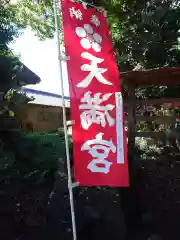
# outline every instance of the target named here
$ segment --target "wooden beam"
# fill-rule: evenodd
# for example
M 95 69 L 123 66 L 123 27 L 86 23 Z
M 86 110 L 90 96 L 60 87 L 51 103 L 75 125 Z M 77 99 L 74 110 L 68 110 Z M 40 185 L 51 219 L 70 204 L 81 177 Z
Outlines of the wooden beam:
M 135 133 L 136 137 L 152 138 L 158 139 L 162 138 L 166 138 L 166 132 L 160 131 L 162 132 L 137 132 Z M 176 137 L 180 136 L 180 132 L 176 131 L 178 132 L 175 131 L 171 133 L 170 136 L 175 138 Z
M 158 99 L 151 99 L 141 100 L 135 99 L 135 105 L 160 105 L 166 103 L 179 103 L 180 105 L 180 98 L 162 98 Z M 131 102 L 129 99 L 124 99 L 124 105 L 126 106 L 130 106 Z
M 128 117 L 127 115 L 128 123 L 128 153 L 129 163 L 132 164 L 133 162 L 134 155 L 135 143 L 135 131 L 136 125 L 135 104 L 135 86 L 131 85 L 128 85 L 128 92 L 130 104 L 128 110 Z
M 174 123 L 176 122 L 176 117 L 174 116 L 140 116 L 136 115 L 136 121 L 141 122 L 156 122 L 157 124 Z
M 136 115 L 136 122 L 154 122 L 158 124 L 175 124 L 176 120 L 176 117 L 172 116 L 148 116 L 150 117 L 146 116 L 140 116 Z M 126 118 L 125 123 L 128 124 L 128 119 L 127 120 Z
M 160 138 L 165 138 L 166 137 L 165 132 L 136 132 L 136 137 L 152 138 L 157 138 L 155 139 Z

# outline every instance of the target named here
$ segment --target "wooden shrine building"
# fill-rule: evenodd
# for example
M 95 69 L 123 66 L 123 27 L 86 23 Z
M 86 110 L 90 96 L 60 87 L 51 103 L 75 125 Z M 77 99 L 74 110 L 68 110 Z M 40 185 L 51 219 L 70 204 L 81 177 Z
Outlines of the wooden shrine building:
M 168 68 L 163 68 L 153 69 L 142 71 L 135 71 L 123 72 L 119 75 L 121 76 L 122 89 L 125 88 L 128 95 L 124 100 L 124 105 L 127 106 L 128 112 L 127 120 L 128 128 L 128 149 L 129 157 L 133 155 L 135 144 L 135 137 L 137 136 L 142 137 L 161 138 L 165 136 L 165 132 L 136 132 L 136 124 L 138 121 L 145 122 L 152 122 L 152 121 L 164 123 L 174 123 L 176 120 L 176 116 L 136 116 L 136 106 L 139 105 L 143 106 L 144 105 L 162 105 L 165 103 L 175 103 L 180 105 L 180 92 L 179 94 L 179 98 L 161 98 L 155 99 L 137 100 L 135 94 L 136 88 L 141 88 L 153 86 L 165 86 L 180 85 L 180 68 L 170 68 L 166 67 Z

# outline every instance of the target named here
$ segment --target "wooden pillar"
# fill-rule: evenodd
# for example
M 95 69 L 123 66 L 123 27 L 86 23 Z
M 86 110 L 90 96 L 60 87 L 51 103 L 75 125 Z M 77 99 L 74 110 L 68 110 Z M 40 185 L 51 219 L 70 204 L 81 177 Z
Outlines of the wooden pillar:
M 129 164 L 131 164 L 133 162 L 135 146 L 135 140 L 136 122 L 136 116 L 135 111 L 136 113 L 136 108 L 135 99 L 136 101 L 135 92 L 135 85 L 129 84 L 128 85 L 128 94 L 129 98 L 128 115 L 128 154 Z
M 134 159 L 135 151 L 135 144 L 136 122 L 136 114 L 135 116 L 136 110 L 136 103 L 135 90 L 136 86 L 128 83 L 127 85 L 126 83 L 126 88 L 128 92 L 128 119 L 127 117 L 128 125 L 128 157 L 129 171 L 130 183 L 130 187 L 128 188 L 121 189 L 121 204 L 124 213 L 126 226 L 127 228 L 127 232 L 130 233 L 132 229 L 132 226 L 134 226 L 139 223 L 139 212 L 136 210 L 139 210 L 139 205 L 138 205 L 140 202 L 138 198 L 136 187 L 137 180 L 135 175 L 139 175 L 139 173 L 137 173 L 137 169 L 135 165 Z

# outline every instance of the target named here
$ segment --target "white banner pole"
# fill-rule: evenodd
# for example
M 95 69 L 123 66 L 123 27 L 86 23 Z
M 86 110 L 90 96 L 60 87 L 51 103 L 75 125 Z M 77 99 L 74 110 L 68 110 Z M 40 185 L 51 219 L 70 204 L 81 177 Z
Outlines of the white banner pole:
M 58 58 L 59 62 L 59 68 L 60 78 L 61 88 L 62 100 L 63 116 L 64 134 L 65 138 L 66 156 L 67 163 L 68 179 L 68 185 L 70 201 L 71 216 L 72 220 L 73 240 L 77 240 L 76 224 L 75 219 L 74 203 L 73 196 L 73 188 L 71 172 L 70 160 L 69 147 L 68 137 L 67 128 L 66 110 L 65 107 L 64 88 L 63 78 L 62 61 L 66 61 L 69 59 L 65 56 L 62 56 L 61 51 L 60 35 L 60 31 L 63 31 L 63 28 L 59 29 L 58 18 L 57 5 L 58 3 L 61 10 L 61 1 L 56 2 L 56 0 L 53 0 L 54 11 L 55 25 L 57 41 Z

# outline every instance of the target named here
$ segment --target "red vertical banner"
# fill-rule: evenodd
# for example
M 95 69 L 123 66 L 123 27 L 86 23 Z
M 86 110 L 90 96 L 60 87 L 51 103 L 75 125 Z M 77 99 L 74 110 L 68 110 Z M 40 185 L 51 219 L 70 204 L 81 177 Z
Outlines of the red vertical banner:
M 77 182 L 84 186 L 129 186 L 129 181 L 127 154 L 127 146 L 123 120 L 123 109 L 122 98 L 120 90 L 120 80 L 118 70 L 107 23 L 106 17 L 104 13 L 92 8 L 88 8 L 84 5 L 70 0 L 62 0 L 62 8 L 65 48 L 66 48 L 66 55 L 70 57 L 67 63 L 70 91 L 71 113 L 71 117 L 74 122 L 72 127 L 75 177 Z

